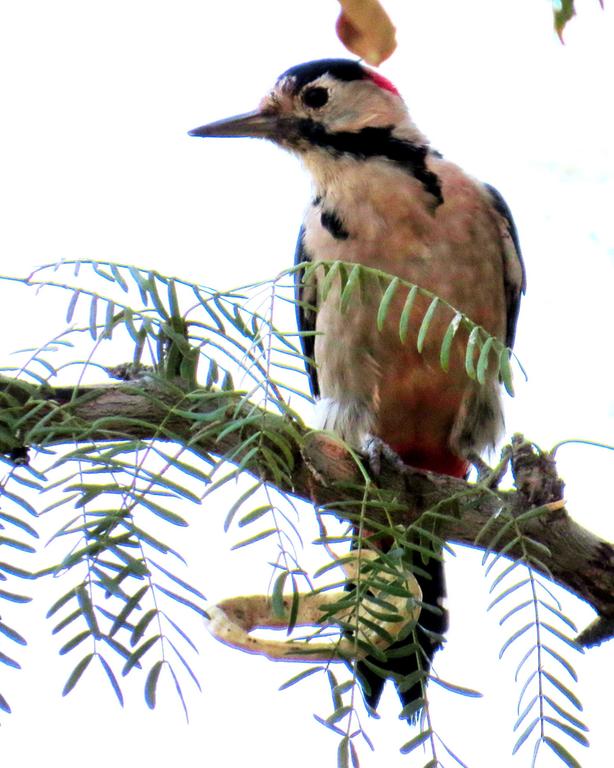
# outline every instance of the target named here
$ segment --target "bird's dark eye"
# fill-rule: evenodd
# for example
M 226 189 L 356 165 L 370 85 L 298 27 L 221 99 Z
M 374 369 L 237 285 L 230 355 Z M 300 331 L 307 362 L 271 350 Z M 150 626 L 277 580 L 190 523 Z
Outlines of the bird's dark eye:
M 302 99 L 305 106 L 316 109 L 325 105 L 328 100 L 328 92 L 326 88 L 322 87 L 314 87 L 306 89 L 303 93 Z

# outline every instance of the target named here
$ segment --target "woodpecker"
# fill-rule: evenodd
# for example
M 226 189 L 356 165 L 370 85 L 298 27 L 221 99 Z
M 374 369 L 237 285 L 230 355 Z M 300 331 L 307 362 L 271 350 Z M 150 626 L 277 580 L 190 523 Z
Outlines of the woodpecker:
M 509 347 L 513 345 L 521 295 L 525 290 L 525 274 L 515 225 L 505 201 L 493 187 L 479 182 L 434 150 L 414 123 L 397 89 L 384 76 L 354 60 L 326 59 L 300 64 L 285 71 L 253 112 L 202 126 L 189 134 L 204 137 L 262 137 L 298 155 L 313 178 L 314 192 L 300 231 L 295 261 L 344 261 L 376 268 L 428 290 L 465 314 Z M 422 352 L 417 350 L 416 333 L 429 300 L 419 296 L 412 311 L 417 319 L 403 343 L 399 333 L 399 321 L 407 293 L 396 291 L 382 328 L 377 327 L 376 316 L 383 290 L 380 284 L 368 285 L 345 312 L 341 312 L 338 286 L 318 305 L 317 281 L 322 279 L 316 270 L 312 283 L 297 282 L 297 315 L 302 339 L 312 393 L 316 399 L 319 427 L 333 430 L 355 447 L 362 448 L 376 437 L 413 467 L 458 477 L 467 475 L 471 457 L 494 445 L 504 428 L 499 379 L 492 373 L 481 386 L 467 375 L 464 364 L 467 334 L 459 329 L 452 345 L 448 372 L 439 363 L 440 346 L 451 316 L 435 312 Z M 395 681 L 402 704 L 409 709 L 423 695 L 420 682 L 408 683 L 416 669 L 428 670 L 449 621 L 441 605 L 446 592 L 441 557 L 435 556 L 426 563 L 416 562 L 416 572 L 423 594 L 423 609 L 417 629 L 421 655 L 392 654 L 386 661 L 374 660 L 381 674 L 362 662 L 357 665 L 357 676 L 370 712 L 375 713 L 387 676 Z

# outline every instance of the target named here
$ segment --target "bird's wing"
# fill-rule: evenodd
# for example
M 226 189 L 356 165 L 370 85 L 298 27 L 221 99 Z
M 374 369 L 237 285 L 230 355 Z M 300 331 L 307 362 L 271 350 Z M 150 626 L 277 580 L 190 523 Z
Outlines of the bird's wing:
M 500 193 L 492 185 L 484 184 L 495 210 L 503 244 L 504 285 L 507 312 L 505 344 L 511 348 L 514 343 L 516 328 L 520 305 L 521 295 L 525 293 L 526 287 L 526 275 L 516 228 L 510 209 Z
M 300 270 L 295 273 L 295 303 L 298 328 L 301 333 L 300 339 L 312 395 L 317 398 L 319 394 L 318 376 L 314 358 L 315 346 L 316 312 L 317 291 L 315 285 L 315 281 L 311 284 L 307 284 L 303 281 L 304 271 Z M 302 225 L 299 234 L 295 254 L 295 265 L 312 260 L 304 245 L 304 235 L 305 229 Z

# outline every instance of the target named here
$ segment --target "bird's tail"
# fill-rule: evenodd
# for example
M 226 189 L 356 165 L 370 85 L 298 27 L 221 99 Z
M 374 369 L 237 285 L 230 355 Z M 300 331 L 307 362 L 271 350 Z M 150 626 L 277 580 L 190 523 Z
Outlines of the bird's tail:
M 419 699 L 423 698 L 423 691 L 434 655 L 441 646 L 443 641 L 443 637 L 448 628 L 448 615 L 445 605 L 446 592 L 444 567 L 441 559 L 433 557 L 421 568 L 426 572 L 426 576 L 416 575 L 423 594 L 422 603 L 422 608 L 416 629 L 416 639 L 420 649 L 409 661 L 415 663 L 417 673 L 421 668 L 423 675 L 422 679 L 418 678 L 415 683 L 407 688 L 401 683 L 397 685 L 397 690 L 404 708 Z
M 367 707 L 374 714 L 381 697 L 386 679 L 393 678 L 405 715 L 411 721 L 415 721 L 421 709 L 420 701 L 424 699 L 424 690 L 434 655 L 441 646 L 448 627 L 448 616 L 445 606 L 446 589 L 444 567 L 440 552 L 436 552 L 425 562 L 409 550 L 407 556 L 413 558 L 413 570 L 422 592 L 422 609 L 414 632 L 408 637 L 392 645 L 386 650 L 386 661 L 369 657 L 356 665 L 356 673 Z M 404 464 L 457 477 L 465 477 L 470 469 L 467 460 L 452 454 L 442 456 L 406 451 L 397 451 Z
M 447 613 L 444 606 L 445 592 L 445 578 L 442 560 L 432 556 L 426 564 L 416 564 L 416 577 L 423 593 L 421 613 L 414 632 L 404 639 L 393 644 L 387 649 L 385 661 L 371 657 L 356 664 L 356 673 L 366 705 L 372 713 L 376 711 L 386 680 L 392 677 L 404 710 L 408 709 L 407 716 L 412 722 L 418 716 L 431 663 L 436 652 L 441 646 L 448 624 Z

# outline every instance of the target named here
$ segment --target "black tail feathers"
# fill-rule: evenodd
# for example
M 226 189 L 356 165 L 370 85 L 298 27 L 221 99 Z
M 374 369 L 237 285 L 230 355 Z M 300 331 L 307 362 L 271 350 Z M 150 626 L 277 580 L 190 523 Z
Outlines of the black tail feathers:
M 386 651 L 386 660 L 369 657 L 356 664 L 356 675 L 366 704 L 371 714 L 375 714 L 387 679 L 393 679 L 403 708 L 401 716 L 413 722 L 418 717 L 424 695 L 423 691 L 433 657 L 442 644 L 442 637 L 448 628 L 448 617 L 444 605 L 445 591 L 445 577 L 442 560 L 431 558 L 427 564 L 420 563 L 420 573 L 415 573 L 423 594 L 423 605 L 415 631 L 392 645 Z

